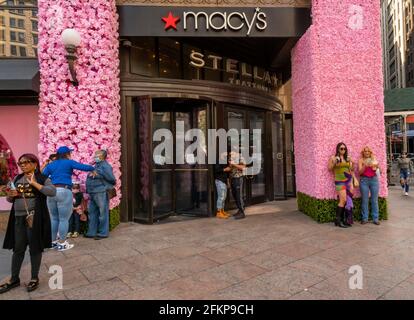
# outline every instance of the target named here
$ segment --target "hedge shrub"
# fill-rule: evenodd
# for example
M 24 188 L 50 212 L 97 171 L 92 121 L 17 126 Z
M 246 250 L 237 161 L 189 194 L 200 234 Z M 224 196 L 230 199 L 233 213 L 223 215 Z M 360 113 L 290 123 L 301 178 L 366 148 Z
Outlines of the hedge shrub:
M 316 221 L 320 223 L 333 222 L 335 219 L 337 203 L 337 200 L 329 199 L 318 199 L 310 196 L 303 193 L 298 192 L 297 196 L 298 208 L 299 210 L 309 216 Z M 387 199 L 385 198 L 379 197 L 378 201 L 379 203 L 379 216 L 380 220 L 388 220 L 388 214 Z M 361 198 L 353 199 L 354 207 L 353 212 L 354 220 L 359 221 L 361 220 Z M 371 215 L 369 218 L 371 219 Z

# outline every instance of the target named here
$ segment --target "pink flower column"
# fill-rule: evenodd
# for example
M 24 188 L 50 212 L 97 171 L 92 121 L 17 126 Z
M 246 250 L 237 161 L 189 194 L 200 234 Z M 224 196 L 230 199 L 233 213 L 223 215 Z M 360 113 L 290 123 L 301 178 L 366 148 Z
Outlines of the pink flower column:
M 108 149 L 108 162 L 113 166 L 117 182 L 118 196 L 111 201 L 111 209 L 120 203 L 120 158 L 121 154 L 120 141 L 119 57 L 118 52 L 118 16 L 116 12 L 115 0 L 95 0 L 91 1 L 79 0 L 39 0 L 39 46 L 38 53 L 40 64 L 41 80 L 39 112 L 39 126 L 40 132 L 39 153 L 43 161 L 61 145 L 66 145 L 74 148 L 73 159 L 85 163 L 91 163 L 93 159 L 93 152 L 99 149 Z M 61 33 L 67 28 L 75 28 L 81 36 L 81 43 L 77 50 L 77 59 L 75 65 L 79 86 L 75 87 L 67 80 L 70 79 L 68 64 L 65 57 L 66 51 L 61 40 Z M 86 173 L 80 173 L 77 178 L 84 182 L 86 177 Z
M 292 51 L 292 69 L 294 135 L 297 191 L 318 199 L 332 199 L 336 198 L 332 172 L 328 172 L 327 165 L 329 157 L 334 154 L 337 143 L 342 141 L 347 144 L 351 156 L 356 163 L 360 157 L 360 152 L 365 145 L 371 146 L 380 163 L 381 175 L 380 197 L 387 197 L 385 129 L 384 124 L 383 87 L 380 22 L 380 0 L 312 0 L 313 23 Z

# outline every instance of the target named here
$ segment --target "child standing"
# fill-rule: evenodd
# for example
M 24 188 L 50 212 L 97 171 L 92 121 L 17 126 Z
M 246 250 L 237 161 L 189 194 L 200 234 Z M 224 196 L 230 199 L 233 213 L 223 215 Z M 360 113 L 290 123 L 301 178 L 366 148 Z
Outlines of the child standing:
M 77 238 L 79 236 L 80 228 L 80 218 L 83 213 L 82 203 L 83 199 L 83 194 L 80 189 L 80 184 L 78 183 L 74 183 L 72 188 L 73 198 L 73 211 L 71 217 L 69 221 L 69 231 L 67 237 Z

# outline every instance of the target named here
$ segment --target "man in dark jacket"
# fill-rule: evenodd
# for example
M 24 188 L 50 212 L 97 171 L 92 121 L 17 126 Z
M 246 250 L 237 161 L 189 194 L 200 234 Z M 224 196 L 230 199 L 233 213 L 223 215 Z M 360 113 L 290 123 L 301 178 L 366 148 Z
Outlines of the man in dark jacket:
M 111 165 L 106 161 L 107 153 L 105 150 L 99 150 L 95 152 L 95 172 L 88 175 L 86 182 L 86 190 L 90 197 L 89 202 L 88 211 L 89 221 L 87 234 L 84 237 L 94 238 L 97 240 L 108 237 L 109 233 L 109 199 L 107 191 L 113 188 L 116 182 Z

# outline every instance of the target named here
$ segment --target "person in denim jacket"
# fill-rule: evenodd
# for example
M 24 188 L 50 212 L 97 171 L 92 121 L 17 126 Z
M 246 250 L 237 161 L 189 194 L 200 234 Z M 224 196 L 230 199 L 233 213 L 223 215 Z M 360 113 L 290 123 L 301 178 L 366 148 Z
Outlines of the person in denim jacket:
M 95 152 L 95 171 L 88 175 L 86 182 L 86 190 L 89 195 L 89 202 L 88 211 L 89 217 L 88 230 L 85 236 L 97 240 L 108 237 L 109 233 L 109 200 L 107 190 L 113 188 L 116 182 L 113 172 L 112 166 L 106 161 L 107 153 L 105 150 L 99 150 Z

